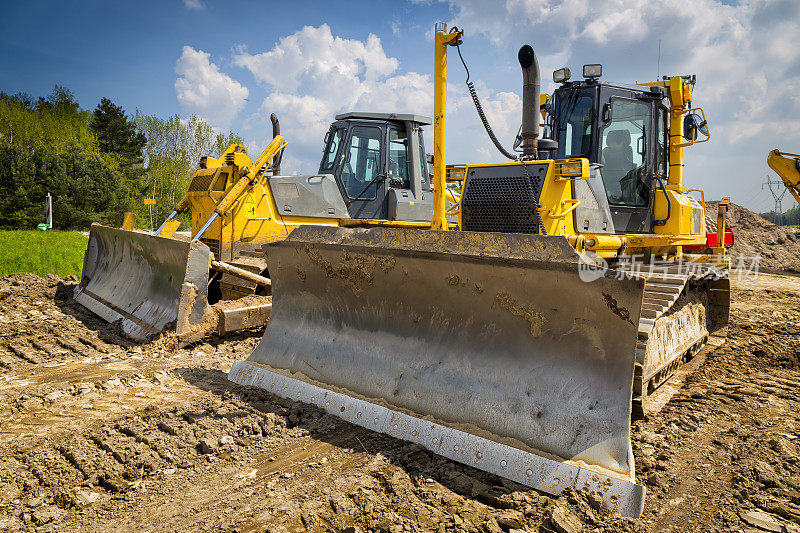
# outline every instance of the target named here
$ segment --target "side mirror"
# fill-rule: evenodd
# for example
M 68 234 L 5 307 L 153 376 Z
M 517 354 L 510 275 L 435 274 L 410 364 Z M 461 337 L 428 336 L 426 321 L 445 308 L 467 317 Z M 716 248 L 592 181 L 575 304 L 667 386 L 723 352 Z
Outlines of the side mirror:
M 697 141 L 697 134 L 700 133 L 705 137 L 709 136 L 707 121 L 702 118 L 702 116 L 697 113 L 690 113 L 685 116 L 684 121 L 684 139 L 691 142 Z

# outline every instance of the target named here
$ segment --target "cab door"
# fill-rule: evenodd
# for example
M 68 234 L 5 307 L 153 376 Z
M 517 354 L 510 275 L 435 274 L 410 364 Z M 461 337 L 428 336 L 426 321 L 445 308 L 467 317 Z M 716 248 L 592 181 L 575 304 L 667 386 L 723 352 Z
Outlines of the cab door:
M 349 214 L 352 218 L 367 219 L 386 219 L 388 215 L 386 158 L 385 149 L 384 128 L 375 125 L 357 124 L 350 128 L 342 157 L 340 180 Z
M 652 196 L 654 136 L 653 131 L 653 108 L 652 101 L 636 98 L 629 92 L 609 90 L 602 93 L 606 100 L 600 107 L 605 115 L 598 132 L 599 163 L 615 230 L 618 233 L 652 233 Z

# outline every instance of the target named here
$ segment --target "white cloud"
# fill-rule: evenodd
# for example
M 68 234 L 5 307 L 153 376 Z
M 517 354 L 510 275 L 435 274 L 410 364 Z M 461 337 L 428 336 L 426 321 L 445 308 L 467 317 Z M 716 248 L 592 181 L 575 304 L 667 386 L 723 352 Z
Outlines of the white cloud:
M 191 9 L 200 10 L 204 9 L 205 7 L 201 0 L 184 0 L 184 5 L 187 9 Z
M 176 61 L 175 70 L 179 77 L 174 82 L 178 100 L 184 112 L 194 113 L 204 118 L 217 129 L 224 130 L 230 128 L 232 121 L 243 107 L 249 93 L 248 89 L 219 70 L 216 64 L 210 62 L 210 54 L 185 45 L 181 57 Z
M 484 108 L 499 139 L 508 148 L 519 125 L 520 106 L 515 47 L 529 41 L 536 49 L 543 75 L 543 90 L 552 90 L 548 72 L 569 65 L 577 78 L 582 63 L 603 62 L 605 80 L 630 83 L 654 80 L 659 39 L 662 47 L 660 74 L 697 74 L 694 103 L 704 108 L 712 129 L 711 142 L 687 149 L 686 185 L 705 187 L 708 199 L 730 194 L 734 201 L 747 205 L 769 171 L 764 160 L 771 147 L 795 152 L 800 143 L 800 53 L 787 36 L 800 34 L 800 3 L 793 0 L 747 0 L 728 6 L 717 0 L 661 0 L 633 3 L 623 0 L 512 0 L 493 4 L 478 0 L 448 0 L 454 15 L 451 22 L 466 30 L 465 49 Z M 278 112 L 289 143 L 285 169 L 313 172 L 320 158 L 322 136 L 336 113 L 347 111 L 394 111 L 432 115 L 432 78 L 429 70 L 405 70 L 399 58 L 388 56 L 378 36 L 371 34 L 362 40 L 337 37 L 327 25 L 304 28 L 279 40 L 271 49 L 253 51 L 241 49 L 234 53 L 233 63 L 249 70 L 263 87 L 259 114 L 245 120 L 245 136 L 265 142 L 269 132 L 268 113 Z M 459 77 L 452 75 L 448 91 L 448 161 L 455 162 L 503 160 L 488 139 Z M 485 47 L 479 33 L 497 45 Z M 455 75 L 461 65 L 451 63 Z
M 282 130 L 290 144 L 285 156 L 283 167 L 288 171 L 314 172 L 319 162 L 324 134 L 337 112 L 356 111 L 414 113 L 431 117 L 433 110 L 433 83 L 430 75 L 416 72 L 401 72 L 399 59 L 387 56 L 378 37 L 370 33 L 365 41 L 341 38 L 333 35 L 329 26 L 323 24 L 318 27 L 305 27 L 293 34 L 283 38 L 269 51 L 253 54 L 241 48 L 234 53 L 234 63 L 249 70 L 265 87 L 267 92 L 258 115 L 249 119 L 245 125 L 246 135 L 261 137 L 260 145 L 264 144 L 269 131 L 267 118 L 270 112 L 276 112 L 281 120 Z M 474 149 L 485 144 L 485 137 L 471 102 L 462 85 L 451 88 L 448 104 L 448 137 L 455 140 L 452 155 L 461 160 L 474 153 Z M 520 114 L 519 98 L 513 93 L 494 93 L 481 84 L 480 91 L 486 111 L 497 133 L 509 142 L 519 125 L 514 117 Z M 430 126 L 426 132 L 426 150 L 432 152 Z
M 800 145 L 800 116 L 797 89 L 800 84 L 800 47 L 795 46 L 788 36 L 800 34 L 800 3 L 793 0 L 743 0 L 735 5 L 726 5 L 717 0 L 659 0 L 648 2 L 632 2 L 624 0 L 508 0 L 503 3 L 489 3 L 478 0 L 448 0 L 454 15 L 452 23 L 467 30 L 467 35 L 482 34 L 496 45 L 496 53 L 509 54 L 509 44 L 519 45 L 528 40 L 537 51 L 544 74 L 569 62 L 575 74 L 583 63 L 604 62 L 605 78 L 620 82 L 649 81 L 655 77 L 658 41 L 662 40 L 661 74 L 697 74 L 694 103 L 704 108 L 711 124 L 712 141 L 687 149 L 686 184 L 705 186 L 708 198 L 732 194 L 734 201 L 746 204 L 768 172 L 765 161 L 768 150 L 775 147 L 790 150 Z

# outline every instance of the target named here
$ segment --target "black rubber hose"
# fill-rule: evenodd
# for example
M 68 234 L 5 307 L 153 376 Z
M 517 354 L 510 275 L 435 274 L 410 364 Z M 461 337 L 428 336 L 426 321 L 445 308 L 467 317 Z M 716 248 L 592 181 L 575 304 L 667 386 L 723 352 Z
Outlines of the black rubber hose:
M 470 80 L 470 74 L 460 50 L 460 44 L 455 45 L 459 56 L 467 74 L 466 84 L 475 106 L 480 119 L 489 137 L 500 152 L 509 159 L 513 160 L 517 160 L 517 156 L 510 153 L 500 144 L 493 131 L 483 110 L 476 90 L 473 83 Z

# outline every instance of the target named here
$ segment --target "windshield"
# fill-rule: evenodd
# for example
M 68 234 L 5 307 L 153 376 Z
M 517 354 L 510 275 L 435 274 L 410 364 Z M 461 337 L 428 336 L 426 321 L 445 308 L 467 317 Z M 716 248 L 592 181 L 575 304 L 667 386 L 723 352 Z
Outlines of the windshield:
M 592 126 L 594 118 L 594 99 L 590 93 L 574 91 L 565 97 L 559 109 L 556 124 L 558 132 L 558 154 L 559 158 L 572 157 L 588 157 L 591 146 Z

